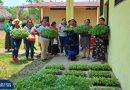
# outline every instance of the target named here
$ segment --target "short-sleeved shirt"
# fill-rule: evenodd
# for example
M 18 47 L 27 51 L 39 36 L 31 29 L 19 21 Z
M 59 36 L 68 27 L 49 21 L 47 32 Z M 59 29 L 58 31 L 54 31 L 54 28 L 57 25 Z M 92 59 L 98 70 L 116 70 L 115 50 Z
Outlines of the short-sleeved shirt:
M 60 30 L 59 34 L 61 37 L 66 37 L 66 33 L 64 32 L 63 31 L 65 27 L 66 29 L 66 26 L 61 23 L 60 25 L 59 23 L 59 27 L 61 31 Z
M 38 27 L 37 30 L 39 34 L 42 30 L 42 29 L 46 28 L 49 29 L 49 27 L 48 26 L 44 26 L 42 25 Z M 45 38 L 40 35 L 39 38 L 39 39 L 44 40 L 50 40 L 47 38 Z

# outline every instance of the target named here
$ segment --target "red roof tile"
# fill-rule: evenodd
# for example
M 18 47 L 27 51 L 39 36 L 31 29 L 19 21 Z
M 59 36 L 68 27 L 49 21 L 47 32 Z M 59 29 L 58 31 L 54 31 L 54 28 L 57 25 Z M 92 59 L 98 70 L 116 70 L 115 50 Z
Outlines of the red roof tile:
M 31 7 L 65 7 L 66 6 L 66 2 L 41 2 L 43 3 L 38 3 L 28 4 L 21 6 L 18 7 L 26 7 L 24 8 L 28 7 L 26 8 Z M 75 2 L 74 5 L 76 7 L 84 7 L 89 6 L 87 7 L 91 6 L 98 7 L 99 6 L 99 2 Z

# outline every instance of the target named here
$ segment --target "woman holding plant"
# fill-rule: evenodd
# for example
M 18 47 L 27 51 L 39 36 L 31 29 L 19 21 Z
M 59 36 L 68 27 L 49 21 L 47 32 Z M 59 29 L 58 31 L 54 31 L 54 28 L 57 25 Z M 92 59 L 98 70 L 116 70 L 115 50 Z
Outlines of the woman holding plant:
M 108 37 L 109 33 L 109 29 L 108 26 L 105 25 L 105 19 L 101 17 L 100 19 L 99 17 L 99 24 L 98 25 L 94 27 L 92 34 L 95 35 L 95 39 L 93 51 L 93 55 L 92 56 L 94 60 L 92 61 L 96 61 L 100 60 L 104 62 L 105 58 L 105 52 L 107 51 L 105 51 L 107 47 L 106 48 L 105 41 Z
M 26 60 L 30 59 L 29 58 L 29 49 L 31 49 L 31 60 L 34 60 L 34 50 L 35 38 L 36 30 L 35 32 L 35 27 L 34 27 L 32 19 L 28 19 L 27 21 L 27 25 L 23 27 L 25 28 L 24 29 L 28 31 L 29 35 L 25 40 L 26 44 Z
M 90 43 L 91 35 L 87 33 L 83 34 L 85 33 L 81 34 L 81 45 L 83 49 L 83 57 L 81 58 L 86 58 L 86 52 L 87 54 L 87 60 L 91 59 L 90 58 Z M 88 26 L 92 27 L 90 24 L 90 19 L 86 19 L 84 22 L 85 25 Z
M 20 38 L 14 38 L 12 35 L 11 41 L 13 49 L 12 56 L 12 61 L 15 62 L 19 62 L 18 55 L 19 50 L 21 43 L 22 39 Z M 21 21 L 18 19 L 14 19 L 13 23 L 12 21 L 13 25 L 11 28 L 15 30 L 15 29 L 19 29 L 20 27 Z

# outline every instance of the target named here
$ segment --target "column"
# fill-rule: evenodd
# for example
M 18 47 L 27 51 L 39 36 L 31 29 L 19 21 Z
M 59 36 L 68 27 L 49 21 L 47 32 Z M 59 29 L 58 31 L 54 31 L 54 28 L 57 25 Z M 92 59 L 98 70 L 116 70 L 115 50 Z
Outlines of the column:
M 67 1 L 66 4 L 66 19 L 69 20 L 74 18 L 74 11 L 73 0 L 65 0 Z
M 41 6 L 41 21 L 43 18 L 43 8 Z

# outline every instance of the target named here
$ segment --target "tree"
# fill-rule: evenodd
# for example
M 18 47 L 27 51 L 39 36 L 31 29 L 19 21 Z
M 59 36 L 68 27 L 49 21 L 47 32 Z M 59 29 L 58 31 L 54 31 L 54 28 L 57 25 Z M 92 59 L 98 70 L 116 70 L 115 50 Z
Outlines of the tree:
M 0 3 L 4 3 L 2 2 L 4 1 L 0 0 Z
M 26 0 L 26 2 L 33 3 L 44 2 L 44 0 Z

